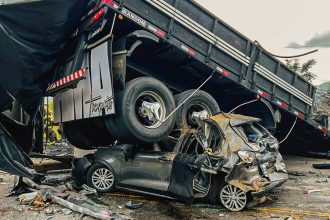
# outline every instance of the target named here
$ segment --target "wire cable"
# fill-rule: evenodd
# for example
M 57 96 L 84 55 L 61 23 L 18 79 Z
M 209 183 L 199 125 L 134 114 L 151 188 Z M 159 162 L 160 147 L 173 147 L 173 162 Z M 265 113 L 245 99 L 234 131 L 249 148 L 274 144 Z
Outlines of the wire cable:
M 254 41 L 254 44 L 259 47 L 268 54 L 275 57 L 279 58 L 283 58 L 287 59 L 296 58 L 308 55 L 313 53 L 318 52 L 318 49 L 317 49 L 301 54 L 289 56 L 286 56 L 276 55 L 266 50 L 258 41 Z
M 179 108 L 183 105 L 193 96 L 210 80 L 214 74 L 214 70 L 212 73 L 200 86 L 190 95 L 180 104 L 162 121 L 161 122 L 162 124 L 168 120 Z
M 229 112 L 227 113 L 230 114 L 239 108 L 245 105 L 247 105 L 255 102 L 259 100 L 259 98 L 257 98 L 257 99 L 246 102 L 241 104 L 237 106 Z
M 293 129 L 295 126 L 297 121 L 297 117 L 296 116 L 295 121 L 292 126 L 290 130 L 284 139 L 280 142 L 278 143 L 281 144 L 287 140 L 287 139 L 290 135 L 293 130 Z

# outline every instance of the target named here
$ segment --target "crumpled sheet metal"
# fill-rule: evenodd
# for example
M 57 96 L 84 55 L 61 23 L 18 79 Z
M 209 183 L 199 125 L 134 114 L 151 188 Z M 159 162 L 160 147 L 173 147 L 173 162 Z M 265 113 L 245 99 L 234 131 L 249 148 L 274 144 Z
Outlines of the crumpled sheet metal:
M 247 137 L 243 129 L 240 125 L 260 121 L 260 119 L 241 115 L 220 113 L 220 114 L 211 117 L 206 121 L 213 129 L 217 128 L 222 130 L 218 132 L 223 133 L 224 137 L 220 148 L 211 154 L 222 161 L 221 171 L 227 173 L 226 182 L 236 186 L 246 192 L 253 190 L 252 183 L 257 180 L 260 187 L 262 187 L 273 181 L 280 179 L 287 179 L 287 176 L 283 159 L 278 150 L 278 142 L 274 137 L 270 136 L 263 142 L 253 143 L 249 142 Z M 254 151 L 262 163 L 269 161 L 274 161 L 273 171 L 269 176 L 269 178 L 261 177 L 259 173 L 259 169 L 258 165 L 253 165 L 247 166 L 247 164 L 241 161 L 237 153 L 242 150 L 245 151 Z
M 236 153 L 241 150 L 244 150 L 247 146 L 248 141 L 246 137 L 242 131 L 235 129 L 233 125 L 237 126 L 245 123 L 255 121 L 259 121 L 258 119 L 241 115 L 227 114 L 219 114 L 210 118 L 209 123 L 217 124 L 216 125 L 221 128 L 222 132 L 224 133 L 224 137 L 222 145 L 218 152 L 214 152 L 213 155 L 218 155 L 223 157 L 223 165 L 222 167 L 223 171 L 227 173 L 230 172 L 239 160 L 239 158 Z

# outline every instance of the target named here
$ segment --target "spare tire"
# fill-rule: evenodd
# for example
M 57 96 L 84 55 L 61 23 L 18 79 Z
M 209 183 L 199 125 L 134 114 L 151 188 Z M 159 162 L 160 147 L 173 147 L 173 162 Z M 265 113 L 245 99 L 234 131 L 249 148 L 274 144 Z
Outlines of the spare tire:
M 106 127 L 102 118 L 98 118 L 96 119 L 87 119 L 68 122 L 63 123 L 63 131 L 68 141 L 76 147 L 80 149 L 88 150 L 93 149 L 99 146 L 103 146 L 113 144 L 115 140 Z
M 121 142 L 126 143 L 151 143 L 158 142 L 167 137 L 173 129 L 175 122 L 175 113 L 164 122 L 164 120 L 175 108 L 175 102 L 173 96 L 169 90 L 164 84 L 157 80 L 149 77 L 139 77 L 127 83 L 124 91 L 117 92 L 115 95 L 115 105 L 116 115 L 112 118 L 108 118 L 106 121 L 106 125 L 111 133 Z M 155 107 L 155 114 L 151 114 L 147 111 Z
M 220 112 L 220 110 L 219 106 L 217 102 L 209 93 L 205 92 L 206 91 L 199 90 L 182 105 L 178 110 L 176 114 L 176 126 L 178 129 L 189 128 L 197 128 L 198 126 L 191 118 L 192 113 L 195 112 L 199 112 L 205 110 L 207 111 L 210 116 L 211 116 Z M 178 106 L 186 100 L 195 90 L 189 90 L 174 96 L 176 104 L 176 106 Z

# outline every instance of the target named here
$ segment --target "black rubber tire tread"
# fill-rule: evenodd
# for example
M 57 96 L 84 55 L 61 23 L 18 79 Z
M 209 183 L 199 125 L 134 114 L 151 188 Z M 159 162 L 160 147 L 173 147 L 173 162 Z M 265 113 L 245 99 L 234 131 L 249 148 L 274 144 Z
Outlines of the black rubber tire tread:
M 120 142 L 129 144 L 144 143 L 153 143 L 158 142 L 167 137 L 174 128 L 175 120 L 175 114 L 174 114 L 158 128 L 153 128 L 153 129 L 144 127 L 139 121 L 136 116 L 135 109 L 135 101 L 142 92 L 147 91 L 152 91 L 158 94 L 164 102 L 166 109 L 166 115 L 169 115 L 175 108 L 175 102 L 173 96 L 167 87 L 161 82 L 153 78 L 147 77 L 141 77 L 132 80 L 126 84 L 125 90 L 115 93 L 115 104 L 116 114 L 113 118 L 109 118 L 106 121 L 106 125 L 108 129 Z
M 208 107 L 211 112 L 208 112 L 213 115 L 219 113 L 220 109 L 218 104 L 216 100 L 208 93 L 204 91 L 200 90 L 199 90 L 181 106 L 178 110 L 176 114 L 176 128 L 181 129 L 185 128 L 189 128 L 189 124 L 187 120 L 187 112 L 190 107 L 194 105 L 208 106 Z M 176 106 L 178 106 L 188 97 L 196 90 L 189 90 L 182 93 L 178 94 L 174 96 Z
M 220 200 L 219 196 L 220 190 L 226 185 L 225 178 L 225 174 L 223 173 L 219 173 L 221 174 L 213 175 L 211 177 L 211 183 L 209 191 L 206 197 L 205 198 L 207 203 L 215 205 L 218 204 L 220 204 Z
M 99 146 L 104 146 L 112 144 L 115 140 L 111 133 L 107 129 L 104 123 L 103 119 L 86 119 L 82 120 L 63 123 L 63 131 L 68 141 L 76 147 L 80 149 L 89 150 Z
M 115 188 L 116 182 L 116 176 L 114 170 L 110 166 L 108 167 L 101 163 L 94 163 L 94 164 L 90 166 L 87 172 L 86 177 L 86 182 L 88 186 L 97 190 L 97 192 L 104 193 L 113 192 Z M 96 189 L 94 186 L 94 184 L 92 182 L 92 176 L 93 172 L 100 168 L 105 168 L 111 171 L 114 176 L 114 184 L 109 189 L 105 190 Z

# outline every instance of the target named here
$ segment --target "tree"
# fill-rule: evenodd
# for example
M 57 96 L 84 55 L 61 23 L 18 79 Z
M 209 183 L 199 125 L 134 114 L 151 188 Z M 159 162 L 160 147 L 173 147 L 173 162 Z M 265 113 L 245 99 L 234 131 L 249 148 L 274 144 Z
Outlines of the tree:
M 301 75 L 301 76 L 309 82 L 312 82 L 317 76 L 309 70 L 313 67 L 314 66 L 315 66 L 317 62 L 315 59 L 311 59 L 306 62 L 302 64 L 301 64 L 299 59 L 290 59 L 292 60 L 286 59 L 286 64 L 288 67 L 289 68 L 294 71 Z

